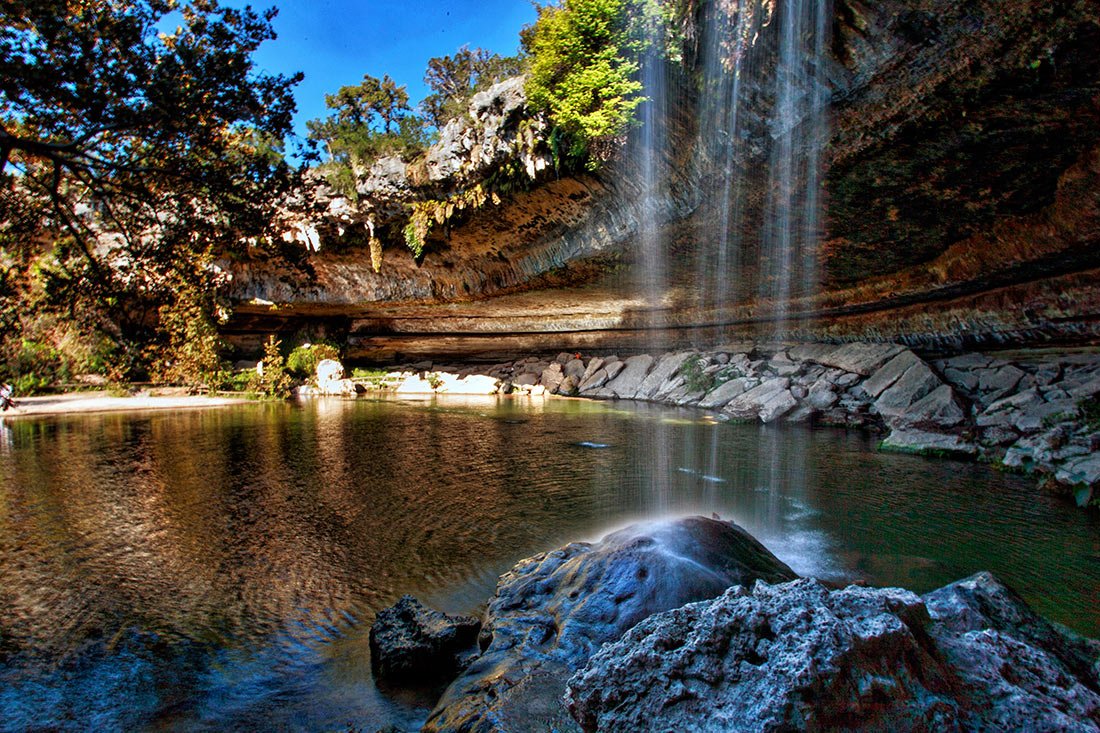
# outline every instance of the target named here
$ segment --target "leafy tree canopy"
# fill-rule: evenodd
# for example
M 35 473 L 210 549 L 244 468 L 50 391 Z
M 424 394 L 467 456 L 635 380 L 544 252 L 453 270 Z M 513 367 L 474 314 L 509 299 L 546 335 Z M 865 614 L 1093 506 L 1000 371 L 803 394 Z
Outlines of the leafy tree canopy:
M 563 0 L 558 4 L 539 6 L 537 22 L 521 35 L 529 56 L 529 76 L 526 88 L 529 104 L 547 113 L 559 132 L 571 142 L 570 155 L 581 157 L 590 156 L 603 144 L 622 136 L 634 121 L 635 110 L 645 100 L 639 74 L 642 55 L 647 46 L 662 41 L 661 20 L 668 13 L 657 0 Z
M 294 175 L 280 154 L 283 139 L 290 133 L 294 102 L 290 91 L 300 78 L 255 73 L 250 56 L 262 42 L 275 37 L 270 22 L 276 12 L 224 8 L 213 0 L 0 0 L 0 263 L 3 267 L 0 295 L 34 299 L 33 306 L 68 310 L 123 346 L 145 341 L 161 326 L 156 313 L 188 291 L 188 303 L 206 302 L 205 317 L 212 317 L 212 293 L 219 276 L 213 261 L 265 238 L 281 193 L 293 185 Z M 168 33 L 157 30 L 174 21 L 180 25 Z
M 310 140 L 324 145 L 330 162 L 354 168 L 364 168 L 374 159 L 383 155 L 410 155 L 422 149 L 425 141 L 423 121 L 413 114 L 405 87 L 399 86 L 386 74 L 381 80 L 366 74 L 359 85 L 343 86 L 336 94 L 326 95 L 326 106 L 335 112 L 328 117 L 307 122 Z
M 453 55 L 429 59 L 424 81 L 434 91 L 422 101 L 420 107 L 429 122 L 439 129 L 451 119 L 463 114 L 473 94 L 486 88 L 499 81 L 522 72 L 522 61 L 519 56 L 505 57 L 481 48 L 470 49 L 465 45 Z

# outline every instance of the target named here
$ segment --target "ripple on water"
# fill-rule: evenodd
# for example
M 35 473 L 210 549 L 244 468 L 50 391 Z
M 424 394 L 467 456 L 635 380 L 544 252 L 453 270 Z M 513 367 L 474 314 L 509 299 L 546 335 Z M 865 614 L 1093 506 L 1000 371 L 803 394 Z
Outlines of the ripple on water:
M 367 630 L 375 613 L 408 591 L 450 612 L 478 611 L 500 575 L 519 559 L 570 541 L 596 538 L 629 521 L 669 514 L 717 513 L 744 526 L 798 572 L 833 579 L 905 585 L 921 592 L 980 569 L 992 569 L 1048 615 L 1091 635 L 1100 635 L 1100 568 L 1086 559 L 1100 555 L 1097 517 L 1036 493 L 1031 480 L 995 473 L 984 466 L 875 453 L 870 441 L 855 434 L 724 425 L 653 407 L 556 401 L 332 401 L 162 414 L 92 416 L 15 423 L 0 471 L 0 718 L 8 729 L 343 729 L 347 725 L 416 727 L 431 701 L 381 693 L 370 680 Z

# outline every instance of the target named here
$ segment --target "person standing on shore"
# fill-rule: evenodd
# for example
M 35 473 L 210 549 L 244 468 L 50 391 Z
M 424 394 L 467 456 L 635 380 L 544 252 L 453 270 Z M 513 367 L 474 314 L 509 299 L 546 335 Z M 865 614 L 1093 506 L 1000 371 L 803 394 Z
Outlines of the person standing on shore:
M 0 388 L 0 408 L 2 411 L 6 411 L 10 408 L 14 408 L 17 406 L 12 398 L 14 390 L 10 383 L 4 383 Z

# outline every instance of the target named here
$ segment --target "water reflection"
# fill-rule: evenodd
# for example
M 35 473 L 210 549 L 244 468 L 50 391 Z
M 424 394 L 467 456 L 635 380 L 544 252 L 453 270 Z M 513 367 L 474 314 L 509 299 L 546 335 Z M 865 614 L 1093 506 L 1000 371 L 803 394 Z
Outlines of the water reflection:
M 0 729 L 320 729 L 417 724 L 427 700 L 394 700 L 379 693 L 370 681 L 366 631 L 375 612 L 408 591 L 451 611 L 473 611 L 490 594 L 497 576 L 521 557 L 645 516 L 712 511 L 740 522 L 801 573 L 902 584 L 922 590 L 986 567 L 1020 588 L 1041 611 L 1092 635 L 1100 633 L 1097 519 L 1034 493 L 1031 481 L 994 473 L 983 466 L 877 454 L 863 435 L 716 424 L 693 412 L 569 401 L 451 400 L 411 402 L 325 401 L 170 414 L 114 415 L 10 423 L 11 443 L 0 472 Z M 661 432 L 669 445 L 655 482 L 652 439 Z

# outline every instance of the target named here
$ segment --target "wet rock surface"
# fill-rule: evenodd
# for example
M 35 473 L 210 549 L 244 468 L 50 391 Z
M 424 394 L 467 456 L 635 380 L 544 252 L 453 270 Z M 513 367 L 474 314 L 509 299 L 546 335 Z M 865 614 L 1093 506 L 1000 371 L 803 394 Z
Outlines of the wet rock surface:
M 501 578 L 486 613 L 479 658 L 447 689 L 424 727 L 424 731 L 452 731 L 531 730 L 533 726 L 571 725 L 560 701 L 567 681 L 604 643 L 616 640 L 631 627 L 652 614 L 721 594 L 728 586 L 764 580 L 774 583 L 795 578 L 795 574 L 746 532 L 732 523 L 695 516 L 678 520 L 635 525 L 608 535 L 596 544 L 576 543 L 523 561 Z
M 425 606 L 412 596 L 405 595 L 394 605 L 378 613 L 369 633 L 372 675 L 381 683 L 425 685 L 447 680 L 466 667 L 474 656 L 475 645 L 481 624 L 477 618 L 462 616 L 452 616 Z
M 732 588 L 718 598 L 649 617 L 616 642 L 603 647 L 568 684 L 567 706 L 585 731 L 627 731 L 936 730 L 1100 731 L 1100 644 L 1055 627 L 1038 617 L 1012 592 L 988 574 L 981 573 L 921 597 L 899 588 L 829 590 L 813 579 Z

